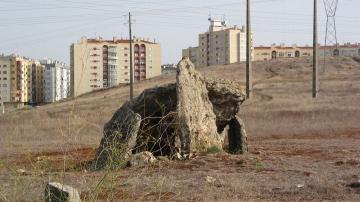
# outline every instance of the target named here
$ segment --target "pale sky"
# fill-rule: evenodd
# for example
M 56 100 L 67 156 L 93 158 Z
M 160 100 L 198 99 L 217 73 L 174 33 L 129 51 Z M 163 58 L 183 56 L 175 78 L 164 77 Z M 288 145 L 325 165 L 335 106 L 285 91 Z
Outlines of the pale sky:
M 128 28 L 126 24 L 127 19 L 124 15 L 131 11 L 134 19 L 133 35 L 138 37 L 154 39 L 162 45 L 162 63 L 176 63 L 181 57 L 181 50 L 189 46 L 197 46 L 198 34 L 207 30 L 209 25 L 208 19 L 209 15 L 216 19 L 221 19 L 225 18 L 229 25 L 235 25 L 242 26 L 245 22 L 245 0 L 151 0 L 147 1 L 141 0 L 11 0 L 0 0 L 0 53 L 9 54 L 13 53 L 37 59 L 48 58 L 56 59 L 69 64 L 70 51 L 69 47 L 72 43 L 76 42 L 83 36 L 92 37 L 99 36 L 110 39 L 115 36 L 124 38 L 128 36 Z M 269 45 L 273 43 L 285 43 L 289 45 L 296 44 L 301 45 L 312 44 L 312 22 L 313 0 L 252 0 L 252 15 L 253 31 L 255 35 L 255 45 Z M 360 42 L 360 0 L 339 0 L 339 4 L 336 18 L 339 43 L 350 42 Z M 319 42 L 323 43 L 326 20 L 326 16 L 324 11 L 323 0 L 318 0 L 319 8 Z

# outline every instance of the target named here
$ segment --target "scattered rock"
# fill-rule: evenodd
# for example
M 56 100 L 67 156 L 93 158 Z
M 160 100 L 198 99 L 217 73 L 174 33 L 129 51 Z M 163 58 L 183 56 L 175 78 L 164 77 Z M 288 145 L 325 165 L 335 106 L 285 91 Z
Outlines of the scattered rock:
M 55 182 L 51 182 L 46 185 L 45 192 L 45 201 L 48 202 L 81 202 L 79 192 L 75 189 L 67 185 L 64 185 L 60 183 Z
M 356 180 L 358 181 L 351 182 L 351 183 L 345 186 L 355 189 L 360 189 L 360 180 Z
M 206 182 L 211 183 L 215 183 L 216 179 L 216 178 L 209 176 L 206 177 Z
M 151 164 L 152 164 L 158 160 L 153 156 L 154 155 L 150 152 L 146 151 L 144 152 L 138 153 L 131 156 L 130 162 L 130 166 L 145 166 Z
M 15 171 L 18 173 L 18 174 L 23 176 L 28 175 L 28 172 L 26 170 L 22 169 L 19 169 Z
M 299 188 L 304 188 L 305 184 L 297 184 L 296 187 Z

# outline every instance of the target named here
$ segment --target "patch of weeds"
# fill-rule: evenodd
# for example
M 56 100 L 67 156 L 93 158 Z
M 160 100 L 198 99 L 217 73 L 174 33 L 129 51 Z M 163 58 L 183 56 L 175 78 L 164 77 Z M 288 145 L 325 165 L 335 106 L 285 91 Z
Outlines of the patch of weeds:
M 264 167 L 260 159 L 259 158 L 255 158 L 253 163 L 254 163 L 255 170 L 258 172 L 262 171 Z
M 216 146 L 212 146 L 208 148 L 207 149 L 207 153 L 212 154 L 219 153 L 223 150 Z

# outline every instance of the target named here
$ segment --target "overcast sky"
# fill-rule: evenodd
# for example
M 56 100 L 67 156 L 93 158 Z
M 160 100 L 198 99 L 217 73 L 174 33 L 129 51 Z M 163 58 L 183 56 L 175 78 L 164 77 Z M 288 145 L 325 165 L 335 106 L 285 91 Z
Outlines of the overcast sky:
M 148 38 L 162 44 L 162 63 L 175 63 L 180 59 L 182 48 L 197 45 L 198 33 L 207 31 L 209 23 L 207 20 L 210 14 L 212 18 L 219 19 L 225 18 L 229 25 L 243 25 L 245 21 L 245 0 L 152 0 L 146 1 L 140 0 L 10 0 L 0 0 L 0 53 L 8 54 L 12 53 L 37 59 L 52 58 L 69 63 L 70 47 L 71 43 L 77 42 L 82 36 L 92 37 L 99 36 L 110 39 L 114 36 L 126 38 L 128 34 L 126 14 L 131 11 L 134 19 L 133 36 Z M 312 44 L 312 24 L 313 0 L 252 0 L 252 19 L 256 45 L 267 45 L 275 43 L 297 44 L 301 45 Z M 360 0 L 339 0 L 339 4 L 336 18 L 339 43 L 360 41 Z M 322 0 L 319 0 L 319 39 L 323 44 L 326 17 Z

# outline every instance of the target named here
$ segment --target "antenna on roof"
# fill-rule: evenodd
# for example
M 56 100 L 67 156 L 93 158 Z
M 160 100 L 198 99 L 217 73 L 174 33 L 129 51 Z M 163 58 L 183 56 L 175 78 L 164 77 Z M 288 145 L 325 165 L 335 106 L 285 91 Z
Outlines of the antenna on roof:
M 223 13 L 222 20 L 221 24 L 224 26 L 226 26 L 227 22 L 226 21 L 226 15 L 224 14 Z
M 212 21 L 211 14 L 209 11 L 208 20 L 209 21 L 211 22 Z

